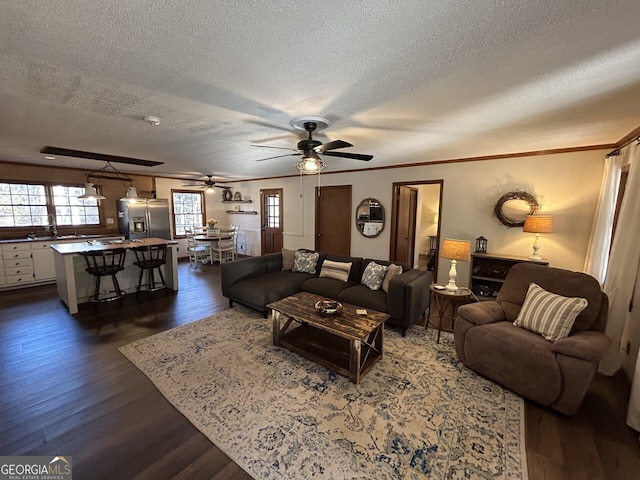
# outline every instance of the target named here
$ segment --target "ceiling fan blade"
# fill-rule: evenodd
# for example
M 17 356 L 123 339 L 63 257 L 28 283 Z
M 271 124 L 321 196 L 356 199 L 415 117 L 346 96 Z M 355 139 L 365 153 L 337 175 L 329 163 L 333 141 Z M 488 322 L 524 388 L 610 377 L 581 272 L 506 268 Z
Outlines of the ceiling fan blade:
M 263 148 L 280 149 L 298 151 L 295 149 L 293 149 L 289 147 L 269 146 L 267 145 L 261 145 L 251 144 L 250 146 L 254 147 Z
M 281 155 L 277 156 L 269 157 L 256 160 L 257 162 L 262 161 L 268 160 L 285 157 L 292 156 L 296 156 L 301 154 L 297 153 L 293 153 L 291 154 Z
M 350 159 L 366 161 L 370 161 L 373 157 L 372 155 L 360 154 L 344 152 L 323 152 L 322 155 L 329 156 L 341 157 Z
M 352 147 L 353 145 L 345 141 L 341 140 L 335 140 L 323 144 L 316 148 L 317 152 L 321 153 L 328 150 L 338 149 L 341 148 Z

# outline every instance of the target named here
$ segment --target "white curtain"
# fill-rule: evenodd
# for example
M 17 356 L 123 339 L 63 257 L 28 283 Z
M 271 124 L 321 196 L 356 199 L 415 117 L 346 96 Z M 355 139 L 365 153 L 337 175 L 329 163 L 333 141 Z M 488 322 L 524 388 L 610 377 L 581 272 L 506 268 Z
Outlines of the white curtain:
M 611 249 L 606 276 L 603 289 L 609 297 L 610 305 L 606 333 L 612 341 L 611 349 L 600 364 L 600 372 L 613 375 L 622 365 L 629 376 L 634 377 L 627 419 L 630 426 L 640 431 L 640 371 L 640 365 L 637 361 L 638 349 L 640 342 L 640 307 L 633 308 L 634 294 L 636 302 L 640 302 L 640 284 L 638 280 L 640 268 L 640 149 L 635 143 L 621 150 L 622 165 L 630 164 L 630 170 L 619 215 L 617 228 Z M 628 343 L 631 347 L 629 353 L 626 352 Z
M 604 283 L 609 259 L 609 248 L 611 241 L 611 223 L 615 210 L 622 168 L 623 157 L 619 155 L 605 157 L 605 167 L 598 204 L 584 266 L 584 272 L 591 275 L 599 281 L 601 285 Z
M 610 352 L 605 356 L 600 365 L 600 371 L 605 374 L 613 374 L 622 366 L 623 356 L 626 346 L 625 332 L 629 332 L 633 322 L 633 313 L 628 311 L 632 298 L 637 275 L 640 256 L 640 215 L 640 168 L 633 168 L 640 163 L 640 149 L 634 144 L 621 150 L 622 163 L 631 165 L 624 196 L 618 220 L 618 226 L 611 249 L 606 277 L 603 289 L 609 298 L 610 304 L 606 333 L 612 341 Z M 639 342 L 633 341 L 636 347 Z
M 627 424 L 635 430 L 640 432 L 640 355 L 637 356 L 632 382 L 632 388 L 627 413 Z

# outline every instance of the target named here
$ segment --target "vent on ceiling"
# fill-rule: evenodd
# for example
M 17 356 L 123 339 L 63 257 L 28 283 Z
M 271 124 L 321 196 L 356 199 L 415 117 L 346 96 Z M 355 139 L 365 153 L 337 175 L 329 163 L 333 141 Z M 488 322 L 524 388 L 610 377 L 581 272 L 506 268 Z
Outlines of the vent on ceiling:
M 162 165 L 164 162 L 153 161 L 105 154 L 68 149 L 50 146 L 46 146 L 40 150 L 40 153 L 51 155 L 63 156 L 96 160 L 107 162 L 112 162 L 128 164 L 151 167 L 153 166 Z

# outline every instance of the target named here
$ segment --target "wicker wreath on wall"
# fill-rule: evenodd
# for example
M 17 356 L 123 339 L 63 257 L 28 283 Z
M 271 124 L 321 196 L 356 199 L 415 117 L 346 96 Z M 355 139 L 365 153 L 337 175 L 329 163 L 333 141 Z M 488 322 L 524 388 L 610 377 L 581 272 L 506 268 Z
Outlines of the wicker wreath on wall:
M 528 214 L 532 215 L 539 209 L 539 205 L 535 197 L 530 193 L 522 191 L 512 191 L 514 192 L 509 192 L 500 197 L 496 203 L 493 210 L 493 215 L 504 225 L 509 228 L 522 227 L 524 224 L 524 219 L 520 219 L 509 217 L 503 213 L 503 208 L 504 204 L 510 201 L 519 200 L 526 202 L 529 206 L 530 210 Z

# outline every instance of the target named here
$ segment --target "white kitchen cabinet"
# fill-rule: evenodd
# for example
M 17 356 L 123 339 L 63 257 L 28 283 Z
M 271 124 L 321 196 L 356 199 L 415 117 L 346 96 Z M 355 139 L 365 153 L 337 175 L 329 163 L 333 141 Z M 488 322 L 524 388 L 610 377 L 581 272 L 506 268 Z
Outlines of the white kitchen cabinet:
M 31 249 L 28 243 L 19 242 L 15 243 L 5 243 L 0 246 L 0 251 L 2 251 L 2 268 L 4 280 L 3 286 L 15 288 L 21 284 L 26 284 L 33 283 L 34 279 L 33 274 L 33 267 L 31 255 Z
M 48 243 L 47 243 L 45 248 L 37 248 L 32 250 L 33 272 L 35 281 L 54 280 L 56 276 L 55 271 L 55 265 L 53 251 Z
M 66 238 L 64 239 L 56 239 L 4 242 L 0 242 L 0 289 L 11 289 L 56 282 L 55 259 L 51 245 L 61 243 L 85 243 L 86 239 L 81 240 L 77 238 Z M 91 241 L 105 241 L 123 239 L 122 236 L 90 237 Z

